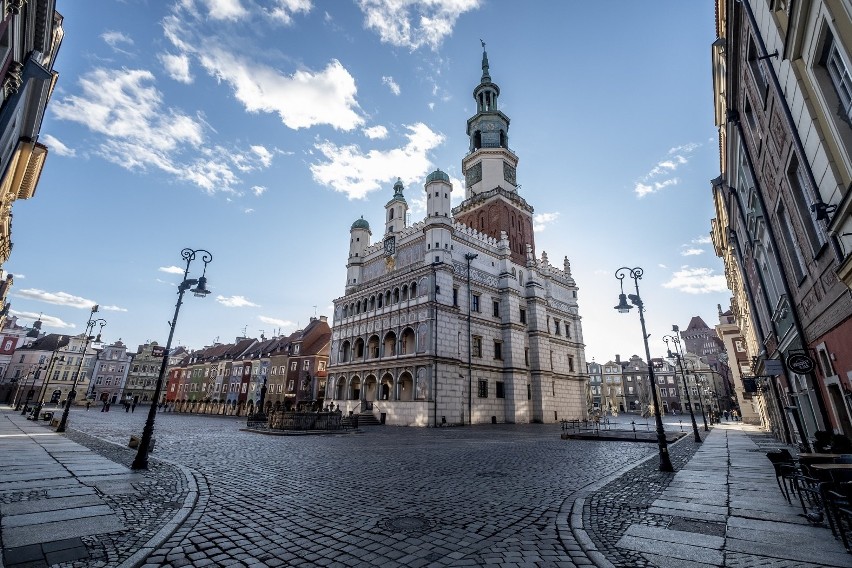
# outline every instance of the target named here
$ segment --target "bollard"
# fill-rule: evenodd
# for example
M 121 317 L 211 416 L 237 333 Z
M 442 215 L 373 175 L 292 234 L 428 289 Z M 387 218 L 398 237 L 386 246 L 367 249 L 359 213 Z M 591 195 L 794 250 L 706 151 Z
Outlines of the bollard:
M 680 427 L 680 431 L 683 432 L 683 427 L 682 420 L 679 420 Z
M 631 423 L 634 435 L 634 439 L 636 439 L 636 432 L 635 421 L 631 421 Z

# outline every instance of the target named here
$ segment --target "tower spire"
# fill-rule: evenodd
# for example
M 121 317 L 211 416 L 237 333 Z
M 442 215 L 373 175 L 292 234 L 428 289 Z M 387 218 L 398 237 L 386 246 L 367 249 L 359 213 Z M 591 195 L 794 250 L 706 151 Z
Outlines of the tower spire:
M 487 55 L 487 51 L 485 49 L 486 44 L 481 38 L 480 41 L 483 49 L 482 64 L 482 74 L 481 83 L 490 83 L 491 79 L 489 71 L 489 64 Z

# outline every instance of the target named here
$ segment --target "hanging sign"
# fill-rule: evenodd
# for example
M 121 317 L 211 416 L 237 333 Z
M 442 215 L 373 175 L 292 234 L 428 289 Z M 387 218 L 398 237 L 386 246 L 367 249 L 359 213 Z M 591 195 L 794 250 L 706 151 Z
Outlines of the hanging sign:
M 815 360 L 806 354 L 800 353 L 796 353 L 794 354 L 788 355 L 785 361 L 786 365 L 789 370 L 798 374 L 806 374 L 812 372 L 815 368 Z

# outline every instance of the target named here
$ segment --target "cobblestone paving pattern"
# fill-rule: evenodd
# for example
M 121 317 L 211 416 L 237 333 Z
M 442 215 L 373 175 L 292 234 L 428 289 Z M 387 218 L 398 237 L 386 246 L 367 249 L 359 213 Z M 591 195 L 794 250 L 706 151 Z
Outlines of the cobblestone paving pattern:
M 146 543 L 168 522 L 172 519 L 183 504 L 188 488 L 185 477 L 177 467 L 166 463 L 152 461 L 150 469 L 141 480 L 133 483 L 136 494 L 100 495 L 124 524 L 125 530 L 104 534 L 81 537 L 90 554 L 90 559 L 56 564 L 60 567 L 97 567 L 118 565 Z M 111 460 L 129 467 L 135 454 L 127 449 L 70 428 L 65 434 L 68 438 L 95 451 Z
M 649 507 L 671 483 L 675 472 L 659 472 L 659 458 L 652 458 L 629 471 L 586 498 L 583 514 L 583 525 L 595 545 L 615 566 L 629 568 L 654 566 L 640 553 L 615 546 L 631 524 L 642 524 L 650 526 L 667 527 L 672 517 L 647 513 Z M 674 444 L 669 444 L 669 455 L 675 471 L 680 470 L 699 448 L 691 434 Z M 653 449 L 658 450 L 655 443 Z
M 560 542 L 555 520 L 561 506 L 575 491 L 657 450 L 655 444 L 561 440 L 559 425 L 506 425 L 434 429 L 383 427 L 366 428 L 359 434 L 312 436 L 268 436 L 240 431 L 242 419 L 168 414 L 158 415 L 155 433 L 157 456 L 180 463 L 196 472 L 200 495 L 197 507 L 180 529 L 148 559 L 148 566 L 376 566 L 389 567 L 454 566 L 555 567 L 588 565 L 588 561 L 572 561 L 573 544 Z M 124 442 L 142 429 L 145 415 L 118 413 L 107 415 L 74 413 L 73 427 L 109 441 Z

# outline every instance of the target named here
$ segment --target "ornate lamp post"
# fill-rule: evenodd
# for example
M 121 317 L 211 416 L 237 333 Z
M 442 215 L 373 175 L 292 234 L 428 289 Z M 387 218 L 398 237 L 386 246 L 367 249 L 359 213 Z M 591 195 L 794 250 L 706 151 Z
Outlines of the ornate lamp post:
M 37 367 L 36 363 L 30 364 L 29 372 L 23 378 L 18 381 L 18 385 L 16 395 L 16 403 L 14 409 L 16 411 L 20 410 L 22 405 L 25 394 L 26 385 L 31 377 L 33 377 Z
M 686 379 L 686 375 L 682 360 L 680 340 L 676 335 L 665 335 L 662 340 L 667 344 L 668 356 L 676 358 L 681 372 L 684 390 L 686 397 L 692 424 L 695 443 L 703 443 L 699 433 L 694 413 L 688 386 Z M 673 355 L 669 343 L 671 342 L 675 345 L 675 352 Z M 679 332 L 678 326 L 674 325 L 672 331 Z
M 138 448 L 136 456 L 131 466 L 133 470 L 148 469 L 148 456 L 157 409 L 156 401 L 159 400 L 163 384 L 163 380 L 168 363 L 169 355 L 179 311 L 182 304 L 184 294 L 188 289 L 197 297 L 204 297 L 211 292 L 207 290 L 206 267 L 212 260 L 212 253 L 203 249 L 194 250 L 186 247 L 180 253 L 186 264 L 183 279 L 178 288 L 178 299 L 176 304 L 173 318 L 169 324 L 170 330 L 156 384 L 155 391 Z M 199 253 L 204 264 L 202 275 L 199 279 L 188 279 L 190 265 Z M 190 290 L 193 285 L 197 286 Z
M 687 361 L 690 365 L 693 377 L 695 381 L 696 387 L 698 389 L 699 397 L 700 408 L 702 416 L 704 431 L 709 431 L 706 415 L 704 409 L 705 402 L 704 401 L 705 399 L 702 395 L 702 390 L 698 382 L 698 377 L 695 368 L 695 364 L 691 361 Z
M 628 297 L 632 304 L 638 307 L 644 346 L 648 363 L 648 369 L 651 393 L 653 402 L 660 459 L 659 471 L 674 471 L 668 451 L 666 437 L 661 416 L 660 406 L 658 400 L 655 380 L 648 342 L 644 316 L 644 305 L 639 294 L 638 280 L 643 276 L 643 269 L 639 267 L 621 267 L 615 273 L 615 277 L 620 281 L 621 291 L 619 298 L 619 304 L 614 308 L 621 313 L 627 313 L 632 307 L 627 301 Z M 635 294 L 625 295 L 623 288 L 624 280 L 627 275 L 634 280 Z
M 57 354 L 55 350 L 47 367 L 47 372 L 40 388 L 40 394 L 39 399 L 33 410 L 33 420 L 37 421 L 44 403 L 44 398 L 46 396 L 51 374 L 57 361 L 64 361 L 64 356 Z
M 95 325 L 100 325 L 101 331 L 107 322 L 101 318 L 94 318 L 95 314 L 98 310 L 98 305 L 91 307 L 91 312 L 85 328 L 84 334 L 85 338 L 83 348 L 79 365 L 73 381 L 72 388 L 67 398 L 61 419 L 56 431 L 60 433 L 66 431 L 67 421 L 71 405 L 76 397 L 76 392 L 77 384 L 81 376 L 86 353 L 92 338 L 91 334 Z M 100 333 L 97 334 L 96 341 L 100 343 Z

